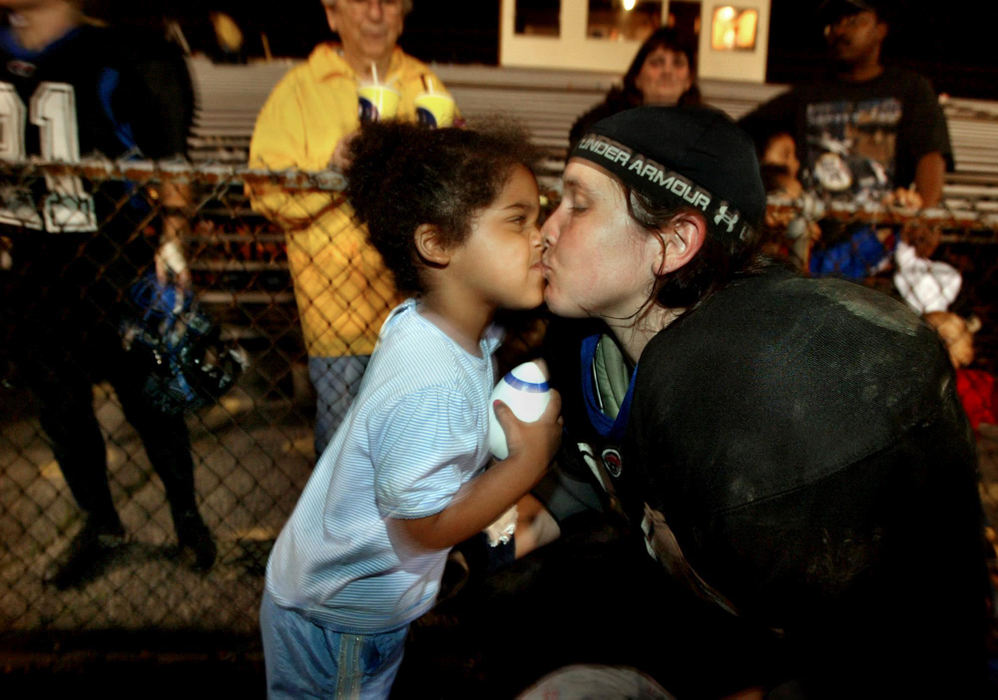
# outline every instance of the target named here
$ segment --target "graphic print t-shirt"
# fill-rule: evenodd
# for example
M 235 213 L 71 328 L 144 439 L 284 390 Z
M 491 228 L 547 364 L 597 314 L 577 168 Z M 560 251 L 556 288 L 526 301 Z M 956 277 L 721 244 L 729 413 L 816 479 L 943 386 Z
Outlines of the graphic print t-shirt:
M 841 100 L 813 103 L 806 106 L 806 119 L 805 185 L 810 189 L 837 199 L 843 196 L 858 204 L 877 203 L 893 188 L 896 172 L 898 133 L 903 111 L 900 100 L 892 96 L 858 100 Z
M 913 72 L 887 67 L 882 74 L 871 80 L 858 83 L 838 81 L 817 81 L 796 87 L 761 106 L 739 121 L 740 125 L 757 138 L 783 131 L 794 134 L 802 167 L 800 177 L 806 189 L 819 197 L 858 204 L 877 203 L 887 191 L 912 185 L 918 162 L 926 153 L 939 152 L 952 168 L 952 151 L 945 117 L 936 95 L 928 81 Z

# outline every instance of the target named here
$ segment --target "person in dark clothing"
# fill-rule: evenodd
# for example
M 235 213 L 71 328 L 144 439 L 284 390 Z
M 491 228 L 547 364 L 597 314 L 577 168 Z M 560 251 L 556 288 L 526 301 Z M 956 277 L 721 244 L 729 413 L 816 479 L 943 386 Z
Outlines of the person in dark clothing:
M 890 25 L 889 3 L 872 0 L 831 0 L 822 4 L 819 18 L 824 25 L 832 69 L 831 74 L 797 86 L 761 105 L 738 121 L 755 138 L 785 130 L 795 137 L 802 164 L 802 179 L 805 189 L 836 200 L 873 203 L 886 201 L 916 208 L 936 206 L 941 196 L 944 172 L 954 164 L 945 116 L 932 87 L 925 78 L 913 72 L 882 63 L 882 47 Z
M 664 26 L 652 33 L 639 49 L 624 76 L 620 87 L 614 86 L 608 92 L 605 99 L 577 119 L 572 126 L 569 137 L 570 151 L 590 126 L 599 120 L 621 111 L 642 105 L 697 105 L 701 103 L 701 96 L 696 81 L 695 49 L 682 40 L 675 30 Z
M 156 194 L 162 206 L 162 234 L 158 241 L 143 232 L 151 211 L 148 202 L 123 183 L 109 182 L 99 191 L 76 176 L 44 178 L 29 187 L 6 186 L 0 206 L 1 233 L 11 241 L 10 268 L 3 273 L 3 327 L 14 364 L 38 402 L 41 423 L 66 481 L 84 517 L 81 529 L 45 573 L 46 580 L 60 588 L 80 586 L 99 572 L 125 534 L 109 489 L 105 443 L 94 411 L 93 384 L 108 379 L 164 484 L 181 550 L 190 550 L 196 569 L 212 567 L 217 549 L 196 505 L 193 464 L 187 427 L 182 415 L 168 415 L 157 409 L 141 391 L 147 368 L 124 350 L 118 328 L 118 310 L 128 288 L 145 274 L 156 275 L 162 283 L 188 287 L 191 279 L 180 247 L 189 203 L 187 186 L 163 184 Z M 14 159 L 30 156 L 73 162 L 84 156 L 168 158 L 184 155 L 193 109 L 193 92 L 183 59 L 170 45 L 90 23 L 82 15 L 78 3 L 67 0 L 1 0 L 10 21 L 0 32 L 0 92 L 15 118 L 4 133 Z
M 932 84 L 921 75 L 883 62 L 882 51 L 896 4 L 879 0 L 828 0 L 821 5 L 817 19 L 824 25 L 831 72 L 796 86 L 749 112 L 738 123 L 761 143 L 774 134 L 784 132 L 793 135 L 801 162 L 801 180 L 806 194 L 819 201 L 864 206 L 898 206 L 916 210 L 935 206 L 941 201 L 945 171 L 953 169 L 953 155 L 946 119 Z M 847 223 L 828 216 L 820 221 L 821 237 L 812 254 L 811 275 L 866 279 L 888 268 L 896 245 L 903 249 L 914 236 L 909 230 L 889 232 L 861 222 Z
M 874 290 L 840 280 L 803 278 L 758 256 L 758 227 L 766 207 L 753 142 L 729 118 L 712 109 L 640 107 L 596 123 L 575 147 L 564 174 L 564 199 L 545 224 L 546 302 L 553 313 L 582 328 L 574 335 L 553 324 L 548 330 L 551 382 L 564 396 L 566 432 L 553 487 L 533 492 L 564 534 L 584 510 L 587 482 L 606 511 L 621 513 L 659 567 L 662 583 L 637 587 L 652 606 L 655 589 L 668 596 L 677 582 L 692 597 L 729 616 L 759 646 L 773 644 L 778 651 L 729 681 L 728 690 L 796 697 L 978 696 L 986 694 L 987 580 L 973 441 L 948 358 L 934 331 L 907 307 Z M 712 663 L 718 674 L 728 671 L 739 653 L 722 640 Z M 665 686 L 682 657 L 670 656 L 648 670 Z M 741 653 L 758 651 L 750 640 Z

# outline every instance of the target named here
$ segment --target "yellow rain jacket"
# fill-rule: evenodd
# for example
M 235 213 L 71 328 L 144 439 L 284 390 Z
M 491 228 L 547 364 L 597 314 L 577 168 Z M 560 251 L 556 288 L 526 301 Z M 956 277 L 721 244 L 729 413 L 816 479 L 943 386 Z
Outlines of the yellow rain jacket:
M 378 252 L 366 241 L 366 228 L 353 222 L 353 210 L 341 193 L 285 189 L 272 185 L 255 185 L 249 189 L 252 207 L 283 228 L 287 238 L 287 252 L 307 351 L 310 357 L 333 357 L 371 354 L 384 319 L 400 298 Z M 276 85 L 257 118 L 250 148 L 250 168 L 280 170 L 296 167 L 308 171 L 326 170 L 339 139 L 359 128 L 357 75 L 341 56 L 339 44 L 327 43 L 317 46 L 306 62 L 293 68 Z M 442 82 L 425 65 L 396 47 L 384 82 L 401 92 L 397 118 L 415 121 L 414 99 L 431 80 L 434 91 L 445 92 Z

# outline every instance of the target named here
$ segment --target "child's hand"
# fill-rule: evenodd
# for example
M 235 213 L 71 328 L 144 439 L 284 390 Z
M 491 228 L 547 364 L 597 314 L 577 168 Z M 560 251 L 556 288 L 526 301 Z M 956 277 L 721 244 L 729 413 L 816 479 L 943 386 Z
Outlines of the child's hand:
M 915 209 L 921 209 L 923 205 L 923 199 L 913 185 L 911 188 L 898 188 L 893 192 L 887 193 L 882 202 L 884 206 Z
M 786 228 L 790 223 L 799 213 L 792 208 L 786 207 L 779 209 L 771 208 L 767 209 L 765 216 L 765 224 L 767 228 L 780 229 Z
M 507 460 L 517 458 L 538 466 L 544 471 L 556 452 L 561 440 L 563 420 L 561 416 L 561 399 L 558 391 L 552 390 L 550 401 L 544 412 L 536 422 L 520 422 L 506 404 L 498 400 L 493 403 L 493 409 L 506 437 L 509 454 Z

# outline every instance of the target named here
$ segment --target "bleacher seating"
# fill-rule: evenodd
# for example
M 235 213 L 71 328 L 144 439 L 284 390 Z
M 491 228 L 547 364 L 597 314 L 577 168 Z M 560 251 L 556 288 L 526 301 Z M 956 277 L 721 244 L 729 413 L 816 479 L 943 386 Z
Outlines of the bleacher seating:
M 535 141 L 550 154 L 541 177 L 543 187 L 556 187 L 565 156 L 569 128 L 578 115 L 600 101 L 619 75 L 558 70 L 539 70 L 460 65 L 434 65 L 434 69 L 451 90 L 464 116 L 470 120 L 494 114 L 510 114 L 526 123 Z M 199 57 L 190 61 L 198 98 L 196 120 L 190 141 L 192 158 L 196 163 L 238 167 L 246 165 L 250 140 L 256 116 L 274 85 L 296 61 L 284 60 L 236 65 L 216 65 Z M 963 220 L 986 221 L 987 227 L 975 241 L 993 244 L 998 226 L 998 102 L 943 97 L 955 154 L 955 171 L 947 175 L 944 190 L 944 204 L 951 214 L 966 215 Z M 214 303 L 229 332 L 245 339 L 263 332 L 275 339 L 293 337 L 294 308 L 285 259 L 268 256 L 261 272 L 251 271 L 257 256 L 230 255 L 227 248 L 212 265 L 224 267 L 225 273 L 205 269 L 206 283 L 201 288 L 203 301 Z M 282 234 L 249 209 L 244 200 L 232 191 L 233 197 L 219 209 L 218 229 L 204 245 L 243 246 L 280 245 Z M 699 82 L 706 101 L 737 118 L 786 88 L 782 85 L 703 80 Z M 207 264 L 195 259 L 191 266 L 197 272 Z M 943 240 L 967 240 L 960 233 Z M 210 209 L 202 209 L 202 214 L 210 216 Z
M 553 169 L 560 167 L 567 144 L 568 131 L 575 118 L 600 100 L 619 75 L 579 71 L 530 69 L 448 64 L 432 66 L 451 91 L 465 117 L 472 119 L 493 114 L 510 114 L 522 120 L 530 128 L 536 143 L 551 152 Z M 192 157 L 197 161 L 218 161 L 235 164 L 245 163 L 255 117 L 273 86 L 296 61 L 288 59 L 239 65 L 216 65 L 200 57 L 190 61 L 198 98 L 196 122 L 191 139 Z M 955 98 L 943 98 L 954 148 L 956 169 L 947 176 L 946 195 L 965 203 L 967 199 L 984 204 L 986 211 L 998 206 L 998 102 Z M 711 80 L 703 80 L 699 82 L 706 101 L 736 118 L 785 89 L 784 85 Z

